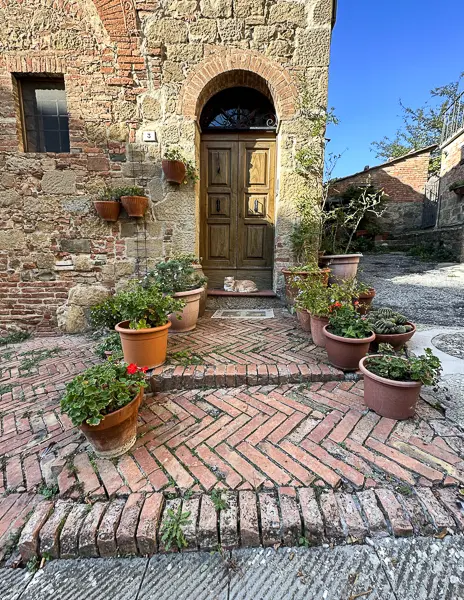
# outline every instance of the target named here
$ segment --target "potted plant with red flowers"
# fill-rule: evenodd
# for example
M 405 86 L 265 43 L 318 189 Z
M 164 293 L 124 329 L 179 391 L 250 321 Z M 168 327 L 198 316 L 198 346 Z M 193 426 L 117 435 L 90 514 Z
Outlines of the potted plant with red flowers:
M 143 217 L 148 206 L 148 198 L 145 194 L 143 188 L 136 186 L 126 187 L 118 188 L 117 192 L 121 200 L 122 204 L 129 217 Z
M 182 184 L 182 183 L 187 184 L 190 180 L 193 184 L 198 178 L 194 164 L 192 161 L 186 159 L 178 148 L 170 148 L 165 153 L 162 162 L 162 168 L 166 179 L 169 183 Z
M 329 317 L 329 324 L 324 327 L 324 333 L 326 337 L 326 349 L 329 360 L 334 366 L 343 370 L 357 370 L 360 361 L 368 352 L 370 343 L 375 340 L 375 335 L 368 320 L 363 316 L 358 313 L 352 303 L 347 303 L 335 302 L 331 308 L 331 313 Z
M 110 222 L 115 222 L 118 220 L 120 212 L 120 198 L 118 194 L 118 190 L 110 187 L 105 187 L 99 192 L 95 201 L 94 202 L 94 206 L 97 213 L 103 220 Z
M 79 427 L 86 437 L 99 457 L 110 458 L 116 457 L 128 451 L 135 444 L 138 408 L 143 397 L 143 391 L 147 384 L 145 378 L 146 367 L 140 368 L 133 364 L 117 363 L 109 360 L 104 363 L 91 367 L 76 377 L 66 385 L 66 392 L 61 401 L 61 411 L 69 416 L 74 426 Z
M 425 349 L 425 354 L 415 357 L 401 356 L 394 353 L 392 346 L 382 343 L 379 347 L 381 354 L 365 356 L 360 362 L 359 367 L 364 376 L 364 401 L 367 406 L 381 416 L 393 419 L 406 419 L 414 416 L 422 385 L 432 386 L 437 384 L 441 371 L 441 364 L 439 359 L 433 355 L 431 349 Z

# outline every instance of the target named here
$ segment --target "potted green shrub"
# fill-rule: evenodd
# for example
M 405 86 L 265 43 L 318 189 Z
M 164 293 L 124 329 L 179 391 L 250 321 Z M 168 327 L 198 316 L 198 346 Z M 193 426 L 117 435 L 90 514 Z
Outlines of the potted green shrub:
M 400 356 L 391 352 L 393 347 L 383 344 L 380 348 L 382 354 L 365 356 L 360 362 L 359 367 L 364 376 L 364 401 L 367 406 L 381 416 L 393 419 L 406 419 L 414 416 L 422 385 L 435 385 L 438 381 L 441 371 L 441 364 L 439 359 L 433 355 L 429 348 L 425 349 L 425 354 L 417 357 Z
M 372 331 L 369 321 L 363 316 L 358 313 L 352 303 L 344 303 L 337 301 L 332 306 L 328 324 L 324 328 L 324 334 L 326 337 L 326 349 L 329 360 L 334 366 L 343 370 L 357 370 L 360 361 L 367 353 L 371 342 L 375 340 L 375 335 Z
M 145 194 L 143 188 L 136 186 L 124 187 L 117 189 L 122 204 L 128 215 L 132 217 L 143 217 L 148 206 L 148 198 Z
M 143 285 L 137 282 L 132 282 L 129 286 L 91 309 L 91 321 L 93 325 L 108 326 L 114 325 L 115 330 L 119 333 L 125 362 L 152 368 L 162 365 L 166 361 L 168 330 L 171 324 L 167 316 L 175 311 L 180 312 L 184 306 L 184 302 L 164 293 L 154 285 Z
M 176 253 L 171 257 L 174 259 L 186 261 L 193 266 L 199 276 L 203 277 L 203 290 L 200 297 L 199 312 L 199 319 L 204 315 L 206 308 L 207 297 L 208 279 L 204 274 L 201 262 L 201 258 L 198 258 L 195 254 L 191 253 Z
M 93 203 L 97 213 L 103 220 L 110 222 L 115 222 L 118 220 L 120 212 L 120 198 L 116 189 L 108 187 L 106 187 L 99 191 L 99 192 L 94 203 Z
M 204 290 L 204 285 L 206 278 L 199 273 L 193 266 L 189 257 L 184 258 L 168 260 L 157 264 L 154 270 L 149 273 L 148 280 L 153 281 L 158 288 L 164 293 L 169 294 L 183 301 L 183 307 L 181 311 L 173 311 L 169 316 L 172 326 L 172 331 L 176 333 L 186 332 L 195 329 L 198 320 L 200 299 L 201 295 Z
M 398 349 L 402 347 L 405 343 L 411 339 L 416 331 L 416 326 L 405 317 L 405 316 L 386 307 L 371 311 L 367 313 L 367 318 L 376 336 L 375 343 L 381 343 L 390 344 L 393 348 Z
M 198 178 L 194 164 L 192 161 L 186 159 L 178 148 L 170 148 L 165 153 L 162 162 L 162 168 L 166 179 L 169 183 L 186 184 L 190 181 L 194 183 Z
M 96 365 L 84 371 L 66 385 L 66 392 L 61 401 L 61 411 L 69 416 L 74 426 L 79 427 L 86 437 L 99 457 L 110 458 L 116 457 L 128 451 L 135 444 L 138 408 L 143 397 L 143 391 L 146 386 L 145 375 L 145 367 L 140 368 L 133 364 L 117 363 L 109 360 L 102 364 Z

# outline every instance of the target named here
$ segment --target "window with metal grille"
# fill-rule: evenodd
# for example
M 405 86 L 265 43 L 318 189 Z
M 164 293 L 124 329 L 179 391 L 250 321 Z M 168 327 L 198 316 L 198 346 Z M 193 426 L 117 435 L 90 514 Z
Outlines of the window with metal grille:
M 26 152 L 49 152 L 66 153 L 70 151 L 69 128 L 69 119 L 67 109 L 65 86 L 63 77 L 45 77 L 35 78 L 26 76 L 17 79 L 19 92 L 20 105 L 23 128 L 23 136 L 24 148 Z

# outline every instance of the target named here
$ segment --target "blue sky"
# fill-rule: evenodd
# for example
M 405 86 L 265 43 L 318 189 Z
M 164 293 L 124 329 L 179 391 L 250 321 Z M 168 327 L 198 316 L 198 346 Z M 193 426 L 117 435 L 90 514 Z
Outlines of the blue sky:
M 393 136 L 400 123 L 399 98 L 407 105 L 419 106 L 427 99 L 429 90 L 454 80 L 464 68 L 463 34 L 461 26 L 464 21 L 464 2 L 460 0 L 443 0 L 439 2 L 427 0 L 339 0 L 338 16 L 333 34 L 329 86 L 329 105 L 334 107 L 341 124 L 329 128 L 327 135 L 331 140 L 327 147 L 328 152 L 344 153 L 337 164 L 334 176 L 341 177 L 361 170 L 367 165 L 373 166 L 383 161 L 376 158 L 370 144 L 386 135 Z

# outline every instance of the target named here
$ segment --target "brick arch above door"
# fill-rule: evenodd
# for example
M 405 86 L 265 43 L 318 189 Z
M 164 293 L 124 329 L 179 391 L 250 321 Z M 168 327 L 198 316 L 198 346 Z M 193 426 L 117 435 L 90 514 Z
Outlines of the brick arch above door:
M 270 94 L 280 120 L 292 119 L 296 111 L 297 101 L 297 88 L 289 72 L 283 67 L 270 59 L 252 51 L 234 49 L 221 52 L 216 52 L 198 64 L 188 76 L 181 91 L 178 106 L 178 113 L 188 118 L 198 119 L 202 109 L 209 98 L 222 89 L 235 86 L 246 85 Z

